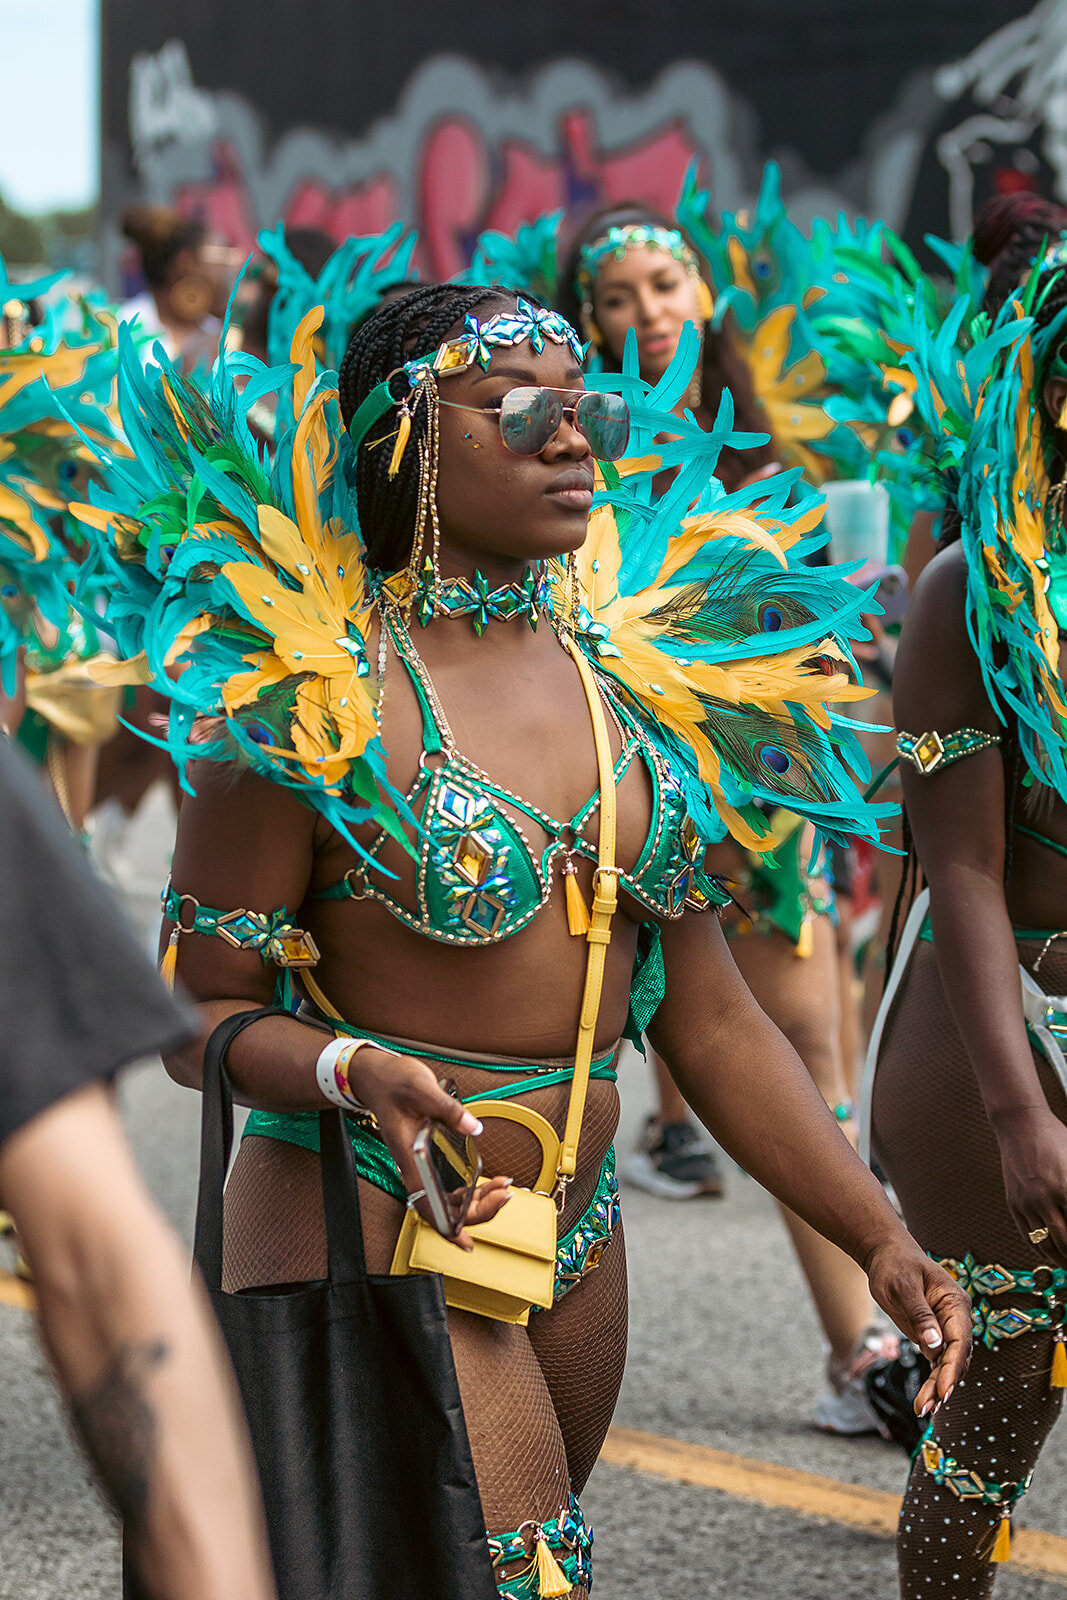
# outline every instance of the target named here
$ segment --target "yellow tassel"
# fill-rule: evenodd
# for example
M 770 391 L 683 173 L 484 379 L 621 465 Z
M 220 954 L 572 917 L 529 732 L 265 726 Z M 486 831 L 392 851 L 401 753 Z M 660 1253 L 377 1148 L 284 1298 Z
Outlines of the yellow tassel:
M 546 1538 L 540 1532 L 536 1539 L 536 1571 L 539 1595 L 545 1600 L 549 1600 L 553 1597 L 563 1597 L 570 1594 L 572 1587 L 550 1549 Z
M 401 411 L 396 438 L 388 469 L 388 476 L 390 480 L 395 479 L 398 474 L 411 431 L 411 419 L 410 414 L 406 409 Z
M 1057 1338 L 1054 1343 L 1054 1348 L 1050 1378 L 1050 1388 L 1067 1388 L 1067 1352 L 1064 1342 L 1061 1338 Z
M 169 990 L 173 990 L 175 982 L 177 959 L 177 950 L 179 938 L 179 930 L 175 926 L 170 935 L 167 948 L 160 964 L 160 975 L 164 983 Z
M 809 913 L 804 918 L 795 947 L 795 955 L 802 959 L 809 959 L 813 952 L 813 919 Z
M 988 1559 L 990 1563 L 1005 1563 L 1010 1561 L 1010 1516 L 1002 1516 Z
M 568 862 L 564 869 L 565 894 L 569 932 L 572 936 L 583 937 L 588 933 L 590 926 L 590 916 L 578 883 L 576 870 L 572 863 Z

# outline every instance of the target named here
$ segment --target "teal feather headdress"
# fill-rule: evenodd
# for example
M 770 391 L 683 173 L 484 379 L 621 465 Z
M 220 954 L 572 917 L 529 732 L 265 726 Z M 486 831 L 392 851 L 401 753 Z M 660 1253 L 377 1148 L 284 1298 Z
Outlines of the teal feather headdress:
M 1025 311 L 1039 287 L 1037 271 L 1025 291 L 1005 304 L 992 327 L 985 316 L 973 317 L 971 296 L 960 298 L 940 328 L 932 328 L 923 309 L 916 305 L 911 350 L 904 359 L 916 377 L 915 404 L 936 443 L 936 463 L 945 482 L 954 484 L 967 567 L 967 626 L 990 700 L 1002 722 L 1014 721 L 1028 773 L 1067 800 L 1067 707 L 1059 672 L 1059 625 L 1067 621 L 1067 538 L 1061 518 L 1052 511 L 1041 386 L 1067 333 L 1067 310 L 1040 328 Z M 961 329 L 969 325 L 969 349 L 961 344 Z
M 879 236 L 885 250 L 845 245 L 832 250 L 833 271 L 819 278 L 826 288 L 810 317 L 834 392 L 826 409 L 849 429 L 857 456 L 852 475 L 878 477 L 889 490 L 891 513 L 891 557 L 901 559 L 912 520 L 918 511 L 941 512 L 946 492 L 938 467 L 939 427 L 931 425 L 914 398 L 915 376 L 906 358 L 921 323 L 931 334 L 943 326 L 953 299 L 960 305 L 953 336 L 958 360 L 971 345 L 984 289 L 984 275 L 969 250 L 928 236 L 926 244 L 952 274 L 952 289 L 923 274 L 910 249 L 890 230 L 882 227 Z
M 476 238 L 470 267 L 451 280 L 460 284 L 505 286 L 534 296 L 550 305 L 558 304 L 558 243 L 563 211 L 558 210 L 541 217 L 531 224 L 520 225 L 513 237 L 497 230 L 486 230 Z
M 384 294 L 413 277 L 412 259 L 418 236 L 397 222 L 379 234 L 349 237 L 329 257 L 318 276 L 313 276 L 295 257 L 286 244 L 284 223 L 261 231 L 257 238 L 258 248 L 276 265 L 277 287 L 268 312 L 268 361 L 273 367 L 287 364 L 296 330 L 311 309 L 322 306 L 323 317 L 317 338 L 316 352 L 323 370 L 338 371 L 356 324 L 378 305 Z

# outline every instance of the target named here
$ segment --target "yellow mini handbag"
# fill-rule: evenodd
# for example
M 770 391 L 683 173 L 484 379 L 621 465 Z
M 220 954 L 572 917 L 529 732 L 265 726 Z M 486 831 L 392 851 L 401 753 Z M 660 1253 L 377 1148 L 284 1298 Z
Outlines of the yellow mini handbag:
M 600 834 L 591 921 L 587 932 L 588 956 L 568 1112 L 562 1141 L 548 1120 L 517 1101 L 479 1101 L 480 1119 L 497 1118 L 522 1124 L 540 1140 L 543 1156 L 541 1171 L 532 1190 L 513 1186 L 507 1203 L 492 1221 L 467 1228 L 475 1248 L 469 1252 L 445 1238 L 413 1209 L 407 1210 L 392 1263 L 393 1275 L 432 1271 L 442 1274 L 448 1306 L 524 1326 L 532 1306 L 547 1308 L 553 1304 L 558 1221 L 568 1186 L 576 1170 L 577 1149 L 586 1098 L 611 922 L 617 904 L 617 869 L 615 865 L 616 802 L 613 764 L 606 722 L 593 672 L 573 641 L 567 641 L 585 690 L 594 732 L 600 788 Z

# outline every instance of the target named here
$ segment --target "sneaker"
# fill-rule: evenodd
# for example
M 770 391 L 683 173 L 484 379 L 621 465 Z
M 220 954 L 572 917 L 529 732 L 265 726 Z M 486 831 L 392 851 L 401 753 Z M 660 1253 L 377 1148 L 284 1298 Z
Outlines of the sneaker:
M 921 1350 L 908 1340 L 901 1340 L 899 1354 L 893 1360 L 876 1360 L 864 1373 L 864 1381 L 870 1403 L 883 1424 L 883 1432 L 909 1454 L 913 1455 L 926 1428 L 926 1421 L 916 1416 L 913 1402 L 932 1368 Z
M 651 1116 L 646 1122 L 638 1147 L 622 1163 L 622 1175 L 632 1185 L 661 1198 L 683 1200 L 704 1196 L 721 1197 L 726 1189 L 713 1146 L 700 1131 L 688 1122 L 661 1124 Z
M 827 1365 L 827 1386 L 817 1399 L 812 1419 L 814 1426 L 822 1431 L 844 1436 L 880 1435 L 889 1438 L 889 1431 L 872 1405 L 867 1390 L 867 1373 L 876 1364 L 896 1356 L 898 1347 L 897 1337 L 875 1326 L 862 1335 L 850 1360 L 844 1363 L 829 1359 Z

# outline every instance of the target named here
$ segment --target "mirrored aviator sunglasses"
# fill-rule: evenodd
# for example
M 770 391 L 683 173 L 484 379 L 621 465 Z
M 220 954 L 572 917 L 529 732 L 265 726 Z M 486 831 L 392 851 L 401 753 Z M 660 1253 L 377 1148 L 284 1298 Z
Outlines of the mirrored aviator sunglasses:
M 586 441 L 595 460 L 615 462 L 625 454 L 629 440 L 630 416 L 626 402 L 618 395 L 593 391 L 584 391 L 573 404 L 567 404 L 562 396 L 576 391 L 555 391 L 548 388 L 520 387 L 507 392 L 498 408 L 501 439 L 510 452 L 525 456 L 538 455 L 555 435 L 566 415 Z

